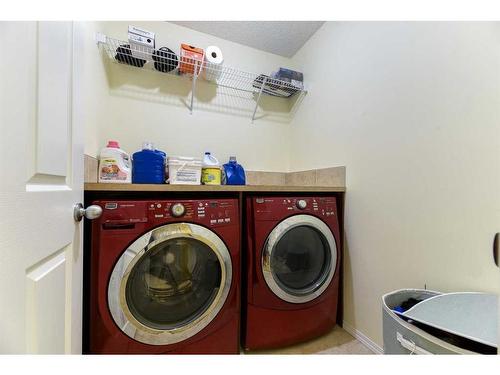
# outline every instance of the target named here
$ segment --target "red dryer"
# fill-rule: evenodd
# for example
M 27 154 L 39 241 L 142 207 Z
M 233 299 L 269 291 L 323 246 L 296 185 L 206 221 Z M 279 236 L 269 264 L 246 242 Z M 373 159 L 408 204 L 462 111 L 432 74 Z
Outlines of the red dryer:
M 311 339 L 327 332 L 333 328 L 336 322 L 341 254 L 336 198 L 329 196 L 283 197 L 250 197 L 246 199 L 247 219 L 247 235 L 246 258 L 247 262 L 246 297 L 244 304 L 244 316 L 242 338 L 242 345 L 246 350 L 280 347 Z
M 115 200 L 97 201 L 92 203 L 102 207 L 103 215 L 92 223 L 90 313 L 89 349 L 91 353 L 147 353 L 239 353 L 240 235 L 238 200 L 234 199 L 199 200 L 141 200 L 135 201 Z

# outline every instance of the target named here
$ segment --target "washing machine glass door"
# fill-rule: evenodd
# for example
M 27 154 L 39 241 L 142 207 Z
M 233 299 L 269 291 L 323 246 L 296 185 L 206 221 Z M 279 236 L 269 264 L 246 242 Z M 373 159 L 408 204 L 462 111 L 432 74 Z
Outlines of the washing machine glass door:
M 323 221 L 311 215 L 297 215 L 288 218 L 279 223 L 272 231 L 268 237 L 264 246 L 262 260 L 262 271 L 267 284 L 274 294 L 285 301 L 293 303 L 304 303 L 312 300 L 321 295 L 331 282 L 336 269 L 337 251 L 335 239 L 331 231 Z
M 135 340 L 152 345 L 164 345 L 182 341 L 198 333 L 213 320 L 223 305 L 229 292 L 232 276 L 231 258 L 228 250 L 221 239 L 213 232 L 199 225 L 184 223 L 177 223 L 163 226 L 150 231 L 131 244 L 122 255 L 114 268 L 108 287 L 108 301 L 110 310 L 115 322 L 124 333 Z

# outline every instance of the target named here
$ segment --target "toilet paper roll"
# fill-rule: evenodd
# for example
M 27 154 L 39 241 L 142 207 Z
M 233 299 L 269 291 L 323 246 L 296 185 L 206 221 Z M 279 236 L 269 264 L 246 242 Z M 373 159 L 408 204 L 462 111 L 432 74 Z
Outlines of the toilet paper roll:
M 217 81 L 220 77 L 222 73 L 223 59 L 222 52 L 219 47 L 215 46 L 208 46 L 205 51 L 205 65 L 204 69 L 205 75 L 205 79 L 211 81 Z

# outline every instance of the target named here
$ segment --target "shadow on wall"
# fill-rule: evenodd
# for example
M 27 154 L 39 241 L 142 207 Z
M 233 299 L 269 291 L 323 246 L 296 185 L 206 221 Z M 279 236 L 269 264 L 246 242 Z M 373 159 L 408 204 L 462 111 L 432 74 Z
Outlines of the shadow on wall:
M 343 238 L 343 263 L 342 288 L 343 286 L 342 294 L 343 320 L 347 316 L 351 317 L 352 321 L 347 322 L 343 321 L 353 327 L 356 327 L 356 322 L 353 303 L 352 305 L 354 291 L 352 287 L 353 283 L 353 277 L 352 272 L 350 255 L 349 248 L 346 231 L 344 229 Z
M 185 77 L 138 68 L 110 60 L 103 52 L 101 56 L 105 68 L 107 80 L 111 95 L 173 106 L 182 107 L 189 111 L 191 99 L 192 80 Z M 199 78 L 196 85 L 193 111 L 199 110 L 236 116 L 251 119 L 259 94 L 216 85 Z M 291 121 L 302 100 L 303 95 L 294 95 L 290 100 L 262 94 L 255 118 L 257 120 L 264 119 L 272 122 L 287 123 Z

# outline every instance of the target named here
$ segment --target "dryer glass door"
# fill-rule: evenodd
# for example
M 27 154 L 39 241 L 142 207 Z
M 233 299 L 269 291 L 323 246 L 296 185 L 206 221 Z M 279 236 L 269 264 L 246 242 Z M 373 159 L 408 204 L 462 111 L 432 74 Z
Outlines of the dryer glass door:
M 160 345 L 170 344 L 182 341 L 198 333 L 214 319 L 222 307 L 228 295 L 232 278 L 231 258 L 228 249 L 220 238 L 211 230 L 195 224 L 177 223 L 162 226 L 147 233 L 134 242 L 122 255 L 115 266 L 108 287 L 108 302 L 111 313 L 115 322 L 123 332 L 133 339 L 147 344 Z
M 271 255 L 271 267 L 277 281 L 283 289 L 296 294 L 306 294 L 312 290 L 326 278 L 331 259 L 329 246 L 324 235 L 313 227 L 301 225 L 290 229 L 284 233 L 281 239 L 276 243 Z
M 266 281 L 271 290 L 279 297 L 287 302 L 298 303 L 308 302 L 321 294 L 328 286 L 335 272 L 337 253 L 335 240 L 332 233 L 325 223 L 311 215 L 297 215 L 289 218 L 278 224 L 269 235 L 265 245 L 262 261 L 263 273 Z

